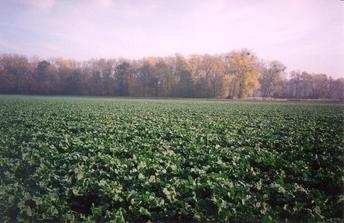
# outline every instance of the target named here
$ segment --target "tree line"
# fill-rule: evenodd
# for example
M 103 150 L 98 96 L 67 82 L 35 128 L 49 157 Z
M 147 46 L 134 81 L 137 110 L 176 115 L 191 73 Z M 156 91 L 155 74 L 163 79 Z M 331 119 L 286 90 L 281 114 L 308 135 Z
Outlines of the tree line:
M 244 49 L 220 55 L 191 55 L 187 57 L 178 54 L 168 57 L 149 57 L 137 60 L 119 59 L 95 59 L 84 61 L 78 61 L 67 59 L 57 58 L 46 60 L 37 59 L 15 54 L 0 54 L 0 93 L 5 94 L 69 95 L 100 96 L 164 97 L 213 98 L 237 98 L 258 97 L 304 99 L 329 99 L 344 100 L 344 78 L 333 79 L 325 74 L 317 73 L 309 73 L 305 71 L 296 71 L 286 72 L 286 66 L 278 61 L 262 61 L 253 53 Z

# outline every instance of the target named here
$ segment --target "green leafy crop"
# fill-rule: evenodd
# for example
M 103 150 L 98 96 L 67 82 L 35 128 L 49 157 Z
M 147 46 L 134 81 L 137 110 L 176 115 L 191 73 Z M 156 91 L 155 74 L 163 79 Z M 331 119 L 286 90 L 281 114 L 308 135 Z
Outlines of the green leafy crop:
M 258 222 L 295 221 L 341 221 L 344 202 L 343 186 L 344 180 L 343 168 L 344 148 L 344 106 L 339 104 L 227 102 L 217 101 L 175 100 L 158 100 L 44 97 L 0 96 L 0 222 L 194 222 Z

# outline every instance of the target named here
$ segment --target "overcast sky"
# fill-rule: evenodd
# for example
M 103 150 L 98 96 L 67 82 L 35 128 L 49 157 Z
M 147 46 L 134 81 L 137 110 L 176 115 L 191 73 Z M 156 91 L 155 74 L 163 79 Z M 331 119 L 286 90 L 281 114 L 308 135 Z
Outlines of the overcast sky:
M 186 0 L 39 0 L 0 0 L 0 53 L 18 53 L 30 56 L 35 55 L 41 57 L 65 57 L 83 60 L 91 58 L 112 57 L 140 58 L 146 56 L 165 56 L 181 53 L 187 55 L 195 53 L 202 54 L 216 54 L 225 53 L 235 49 L 247 48 L 251 50 L 263 59 L 269 60 L 276 59 L 281 61 L 291 70 L 295 69 L 306 70 L 310 72 L 322 72 L 337 77 L 344 77 L 344 1 L 337 0 Z

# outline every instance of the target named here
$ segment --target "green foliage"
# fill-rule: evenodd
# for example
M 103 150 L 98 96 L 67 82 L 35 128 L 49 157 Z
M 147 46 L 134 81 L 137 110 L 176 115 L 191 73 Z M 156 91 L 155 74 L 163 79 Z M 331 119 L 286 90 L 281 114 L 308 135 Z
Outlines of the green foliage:
M 339 222 L 342 216 L 343 198 L 343 146 L 344 106 L 339 104 L 266 103 L 180 100 L 144 100 L 32 97 L 0 96 L 0 222 L 170 222 L 227 222 L 326 221 Z

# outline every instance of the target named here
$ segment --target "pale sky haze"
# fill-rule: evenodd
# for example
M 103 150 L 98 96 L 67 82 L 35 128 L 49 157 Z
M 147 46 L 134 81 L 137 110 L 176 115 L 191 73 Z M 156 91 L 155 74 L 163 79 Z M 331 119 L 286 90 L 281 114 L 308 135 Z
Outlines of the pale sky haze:
M 168 56 L 179 52 L 185 55 L 194 54 L 221 54 L 236 49 L 246 48 L 251 50 L 261 58 L 268 60 L 277 59 L 284 63 L 290 70 L 297 69 L 312 72 L 325 73 L 334 77 L 344 77 L 344 1 L 337 0 L 186 0 L 45 0 L 0 0 L 0 53 L 17 53 L 29 56 L 35 55 L 43 58 L 50 57 L 63 57 L 81 60 L 93 58 L 115 58 L 119 57 L 132 58 L 139 58 L 147 56 Z

